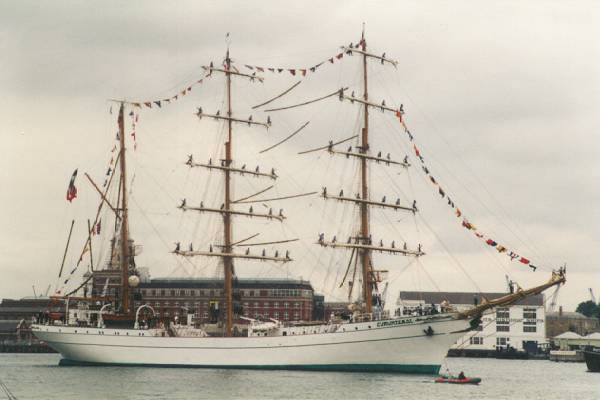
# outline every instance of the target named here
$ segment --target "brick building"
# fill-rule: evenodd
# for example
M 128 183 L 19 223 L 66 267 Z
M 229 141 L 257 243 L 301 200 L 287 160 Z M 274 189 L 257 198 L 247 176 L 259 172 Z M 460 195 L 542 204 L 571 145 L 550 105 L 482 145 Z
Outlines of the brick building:
M 194 316 L 196 322 L 202 323 L 211 322 L 211 310 L 222 310 L 224 302 L 224 292 L 222 279 L 202 278 L 159 278 L 157 279 L 144 279 L 136 290 L 137 294 L 133 304 L 136 308 L 143 304 L 151 305 L 161 318 L 172 319 L 177 315 L 180 319 L 191 312 Z M 254 318 L 261 316 L 267 318 L 273 318 L 283 321 L 306 321 L 313 320 L 315 307 L 314 290 L 309 282 L 301 280 L 269 279 L 239 279 L 234 282 L 234 296 L 237 296 L 237 301 L 243 308 L 243 316 Z

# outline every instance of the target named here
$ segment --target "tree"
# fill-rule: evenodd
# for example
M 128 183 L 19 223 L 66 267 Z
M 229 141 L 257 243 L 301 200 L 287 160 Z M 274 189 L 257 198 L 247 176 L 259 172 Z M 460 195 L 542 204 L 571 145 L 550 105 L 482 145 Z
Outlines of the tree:
M 595 303 L 591 300 L 587 300 L 589 301 L 582 302 L 578 305 L 576 311 L 588 317 L 600 318 L 600 305 Z

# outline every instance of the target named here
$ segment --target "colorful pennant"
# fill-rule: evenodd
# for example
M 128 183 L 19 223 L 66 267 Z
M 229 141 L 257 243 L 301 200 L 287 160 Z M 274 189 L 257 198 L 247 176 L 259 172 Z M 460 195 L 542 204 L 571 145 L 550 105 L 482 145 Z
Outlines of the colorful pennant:
M 414 138 L 403 119 L 403 112 L 397 111 L 396 115 L 404 130 L 413 146 L 414 153 L 421 163 L 422 170 L 429 179 L 432 184 L 437 187 L 439 195 L 443 198 L 447 198 L 447 203 L 454 211 L 457 218 L 461 219 L 461 223 L 463 227 L 474 232 L 475 236 L 480 239 L 481 239 L 488 245 L 495 248 L 500 254 L 504 253 L 513 260 L 517 259 L 521 263 L 527 265 L 534 271 L 538 268 L 531 263 L 529 259 L 523 257 L 512 251 L 508 251 L 508 249 L 491 238 L 478 231 L 476 227 L 464 217 L 462 212 L 447 195 L 445 191 L 431 173 L 425 162 L 422 152 L 417 147 L 414 142 Z

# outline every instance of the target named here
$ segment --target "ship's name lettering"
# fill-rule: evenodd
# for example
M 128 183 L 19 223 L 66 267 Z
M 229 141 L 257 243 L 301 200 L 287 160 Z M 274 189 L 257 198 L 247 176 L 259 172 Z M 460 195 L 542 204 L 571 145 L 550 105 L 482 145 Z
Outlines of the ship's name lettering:
M 413 321 L 412 319 L 399 319 L 397 320 L 385 321 L 381 321 L 377 323 L 377 327 L 383 327 L 399 325 L 410 323 L 414 322 Z

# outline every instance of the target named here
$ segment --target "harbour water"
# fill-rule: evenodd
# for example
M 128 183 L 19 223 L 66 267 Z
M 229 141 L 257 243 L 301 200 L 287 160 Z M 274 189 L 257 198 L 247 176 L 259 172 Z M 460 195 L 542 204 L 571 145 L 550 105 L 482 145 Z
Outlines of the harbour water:
M 558 363 L 545 360 L 506 360 L 453 358 L 446 361 L 447 365 L 454 374 L 464 370 L 467 376 L 479 376 L 483 380 L 480 386 L 439 384 L 433 383 L 433 377 L 387 374 L 373 374 L 318 372 L 225 370 L 166 368 L 82 367 L 58 367 L 58 354 L 0 354 L 0 379 L 18 399 L 131 399 L 279 399 L 442 399 L 446 400 L 483 399 L 570 399 L 585 400 L 600 399 L 600 374 L 587 372 L 584 363 Z M 5 394 L 0 390 L 0 400 Z

